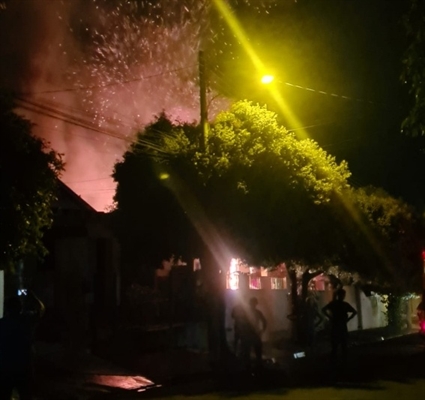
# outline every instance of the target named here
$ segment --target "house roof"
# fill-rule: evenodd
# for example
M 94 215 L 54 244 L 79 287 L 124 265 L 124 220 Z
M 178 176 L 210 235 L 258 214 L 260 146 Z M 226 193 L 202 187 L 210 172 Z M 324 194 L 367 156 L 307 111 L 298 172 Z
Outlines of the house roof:
M 69 187 L 65 183 L 58 179 L 58 198 L 57 202 L 56 207 L 62 209 L 77 209 L 87 211 L 93 213 L 97 213 L 97 210 L 96 210 Z

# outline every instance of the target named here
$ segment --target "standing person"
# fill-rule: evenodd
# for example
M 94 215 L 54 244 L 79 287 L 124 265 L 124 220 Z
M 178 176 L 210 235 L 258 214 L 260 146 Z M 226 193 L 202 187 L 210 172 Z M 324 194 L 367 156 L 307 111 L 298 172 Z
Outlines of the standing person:
M 234 322 L 234 351 L 236 355 L 238 355 L 240 350 L 241 332 L 245 323 L 246 323 L 246 314 L 244 308 L 242 304 L 239 300 L 232 310 L 231 315 L 232 318 Z
M 336 360 L 338 351 L 338 347 L 341 347 L 343 357 L 346 358 L 347 354 L 348 335 L 347 322 L 349 321 L 357 315 L 357 311 L 348 303 L 344 301 L 346 293 L 344 289 L 338 289 L 335 294 L 335 299 L 323 307 L 322 311 L 327 318 L 329 318 L 331 325 L 331 342 L 332 350 L 331 355 L 333 360 Z
M 249 306 L 246 312 L 246 318 L 240 329 L 241 349 L 242 357 L 248 369 L 250 368 L 250 355 L 251 349 L 254 349 L 256 360 L 256 367 L 261 369 L 262 363 L 262 340 L 261 338 L 267 326 L 267 322 L 262 312 L 257 309 L 258 302 L 257 298 L 254 297 L 249 300 Z
M 0 319 L 0 400 L 10 400 L 14 389 L 18 392 L 20 400 L 30 400 L 32 397 L 32 378 L 33 336 L 35 327 L 38 320 L 44 313 L 44 304 L 31 292 L 22 291 L 22 295 L 12 297 L 5 302 L 5 314 L 4 318 Z
M 316 335 L 317 329 L 321 324 L 323 320 L 322 314 L 320 313 L 316 299 L 314 294 L 310 293 L 306 299 L 304 304 L 303 311 L 304 324 L 306 342 L 312 349 L 316 343 Z

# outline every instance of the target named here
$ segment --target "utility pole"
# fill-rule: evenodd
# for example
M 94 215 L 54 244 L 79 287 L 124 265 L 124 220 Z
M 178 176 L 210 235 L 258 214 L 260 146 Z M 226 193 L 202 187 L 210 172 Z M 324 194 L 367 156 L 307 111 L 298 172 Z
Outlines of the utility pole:
M 207 151 L 208 133 L 208 114 L 206 96 L 206 85 L 205 62 L 204 55 L 203 51 L 199 51 L 198 59 L 199 67 L 199 74 L 200 96 L 200 113 L 201 135 L 200 147 L 203 152 Z

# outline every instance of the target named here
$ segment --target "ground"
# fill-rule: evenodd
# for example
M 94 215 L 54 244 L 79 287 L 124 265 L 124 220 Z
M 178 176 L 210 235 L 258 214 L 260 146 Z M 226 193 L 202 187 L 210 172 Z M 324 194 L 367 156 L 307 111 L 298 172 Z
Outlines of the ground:
M 259 399 L 273 400 L 284 396 L 289 400 L 315 399 L 338 400 L 421 399 L 425 398 L 425 340 L 415 333 L 394 338 L 388 339 L 374 335 L 375 341 L 357 343 L 350 347 L 349 360 L 347 364 L 340 362 L 336 365 L 332 364 L 326 351 L 317 353 L 306 351 L 306 357 L 300 358 L 289 357 L 289 352 L 286 357 L 272 361 L 268 360 L 262 373 L 253 375 L 237 373 L 224 366 L 220 374 L 204 373 L 184 375 L 182 369 L 185 360 L 174 359 L 176 375 L 154 380 L 147 369 L 128 371 L 104 364 L 92 364 L 91 370 L 86 366 L 84 374 L 63 373 L 58 381 L 48 372 L 44 379 L 44 391 L 40 392 L 39 400 L 70 399 L 100 400 L 158 398 L 202 400 L 229 398 L 254 400 Z M 152 379 L 152 385 L 143 379 Z M 55 381 L 58 387 L 52 390 Z M 119 385 L 110 385 L 118 381 Z M 152 373 L 155 366 L 152 362 Z

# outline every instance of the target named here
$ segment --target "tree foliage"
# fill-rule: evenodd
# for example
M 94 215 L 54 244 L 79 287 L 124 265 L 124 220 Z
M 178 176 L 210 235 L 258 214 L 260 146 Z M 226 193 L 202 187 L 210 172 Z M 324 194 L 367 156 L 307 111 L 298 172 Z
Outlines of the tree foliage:
M 425 136 L 425 3 L 421 0 L 410 0 L 410 7 L 404 18 L 404 24 L 409 42 L 404 58 L 404 68 L 401 78 L 405 83 L 409 85 L 409 91 L 413 99 L 413 104 L 407 117 L 404 121 L 402 127 L 402 129 L 413 136 Z
M 126 245 L 132 242 L 134 252 L 143 258 L 155 248 L 157 262 L 166 253 L 199 255 L 195 248 L 206 241 L 215 254 L 238 255 L 253 263 L 272 266 L 282 262 L 298 265 L 327 267 L 337 265 L 346 270 L 387 286 L 397 283 L 402 273 L 407 287 L 414 287 L 421 242 L 420 220 L 409 206 L 381 190 L 369 188 L 354 190 L 346 183 L 350 173 L 345 162 L 338 163 L 312 140 L 300 140 L 278 123 L 275 114 L 264 107 L 240 100 L 227 111 L 220 113 L 210 127 L 206 153 L 199 150 L 200 131 L 196 125 L 172 124 L 164 115 L 138 135 L 139 139 L 126 154 L 123 161 L 116 165 L 115 178 L 118 183 L 116 198 L 118 212 L 127 215 L 126 234 L 134 228 L 138 233 L 126 239 Z
M 163 116 L 139 135 L 139 139 L 116 167 L 115 178 L 118 182 L 116 198 L 118 209 L 124 212 L 126 201 L 131 201 L 138 211 L 133 208 L 133 212 L 148 213 L 146 198 L 154 199 L 157 194 L 149 189 L 152 185 L 142 184 L 140 173 L 146 176 L 160 191 L 168 188 L 168 206 L 175 217 L 178 206 L 182 209 L 188 224 L 194 226 L 197 234 L 201 236 L 199 230 L 206 229 L 210 239 L 203 237 L 201 241 L 215 241 L 212 236 L 221 238 L 230 250 L 255 262 L 277 262 L 294 259 L 312 262 L 321 262 L 332 256 L 335 239 L 332 234 L 332 221 L 331 203 L 348 188 L 347 179 L 350 174 L 344 161 L 339 164 L 312 140 L 299 140 L 278 123 L 275 114 L 263 107 L 243 101 L 234 104 L 229 111 L 220 113 L 210 128 L 206 152 L 199 152 L 199 129 L 192 125 L 171 125 Z M 140 164 L 137 171 L 129 164 L 143 162 L 152 165 L 144 170 Z M 166 171 L 168 179 L 160 181 L 161 171 Z M 158 209 L 157 215 L 168 215 Z M 156 212 L 150 209 L 148 219 Z M 316 240 L 319 234 L 322 239 L 321 244 Z M 166 220 L 170 227 L 171 217 Z M 203 227 L 198 227 L 201 220 Z
M 368 235 L 362 236 L 370 242 L 365 245 L 371 249 L 367 258 L 369 262 L 369 270 L 362 271 L 365 278 L 369 277 L 375 283 L 379 282 L 382 289 L 395 293 L 402 294 L 408 291 L 414 291 L 419 292 L 421 288 L 421 278 L 422 268 L 421 252 L 425 245 L 425 227 L 423 217 L 414 209 L 400 199 L 396 199 L 381 189 L 372 187 L 358 189 L 354 191 L 355 200 L 364 217 L 363 223 L 368 229 Z M 377 262 L 374 267 L 373 263 L 374 258 Z
M 409 221 L 409 213 L 404 205 L 381 193 L 352 190 L 347 181 L 350 174 L 346 162 L 339 163 L 311 140 L 300 140 L 278 123 L 276 115 L 265 107 L 239 100 L 229 110 L 219 114 L 209 128 L 205 152 L 200 150 L 200 130 L 198 126 L 187 124 L 172 124 L 164 114 L 139 134 L 136 141 L 115 168 L 114 177 L 118 183 L 116 196 L 118 220 L 122 221 L 121 238 L 124 252 L 128 252 L 128 260 L 136 260 L 139 268 L 144 260 L 159 266 L 160 259 L 174 253 L 200 257 L 207 279 L 205 297 L 210 301 L 211 326 L 217 326 L 215 343 L 222 343 L 224 329 L 222 297 L 223 283 L 217 268 L 227 269 L 231 257 L 240 257 L 255 265 L 274 266 L 285 261 L 291 283 L 292 316 L 296 322 L 300 314 L 298 288 L 302 287 L 301 294 L 306 297 L 309 280 L 323 271 L 346 271 L 360 274 L 366 282 L 381 283 L 381 287 L 395 282 L 401 275 L 393 277 L 397 265 L 404 269 L 403 278 L 414 268 L 396 263 L 407 258 L 392 259 L 390 267 L 385 251 L 400 242 L 398 221 Z
M 13 102 L 3 95 L 0 99 L 0 123 L 1 135 L 0 158 L 0 183 L 1 187 L 0 200 L 0 218 L 1 222 L 0 239 L 0 267 L 7 269 L 16 261 L 26 256 L 43 254 L 45 250 L 42 240 L 44 230 L 52 224 L 52 203 L 56 198 L 55 191 L 57 179 L 63 168 L 61 156 L 49 147 L 47 143 L 31 135 L 31 122 L 13 112 Z

